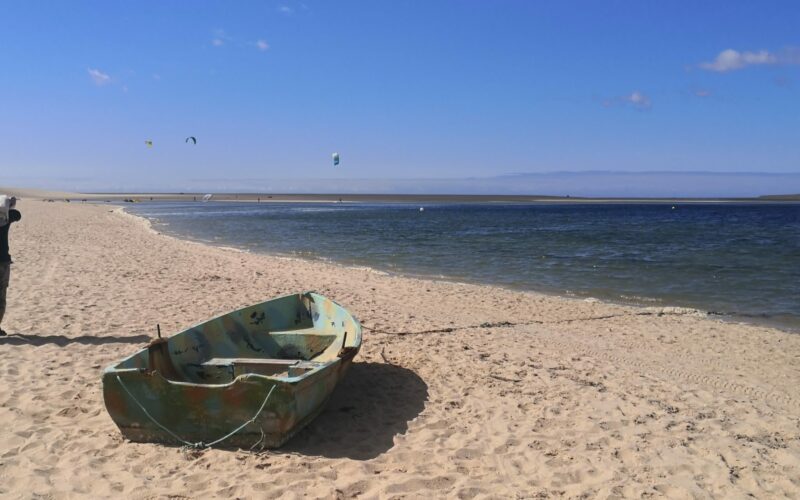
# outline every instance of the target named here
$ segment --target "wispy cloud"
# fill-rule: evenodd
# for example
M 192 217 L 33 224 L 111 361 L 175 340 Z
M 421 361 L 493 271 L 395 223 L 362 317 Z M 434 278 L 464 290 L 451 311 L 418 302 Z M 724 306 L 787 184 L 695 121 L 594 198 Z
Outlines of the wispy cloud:
M 700 97 L 702 98 L 709 97 L 713 94 L 710 90 L 706 89 L 697 89 L 693 91 L 694 96 Z
M 639 109 L 649 109 L 652 105 L 651 99 L 646 95 L 638 91 L 633 91 L 629 96 L 623 97 L 626 101 L 635 107 Z
M 790 47 L 785 50 L 781 59 L 785 64 L 794 65 L 800 65 L 800 47 Z
M 733 49 L 726 49 L 719 53 L 713 61 L 700 63 L 698 67 L 705 70 L 717 72 L 726 72 L 744 69 L 750 66 L 777 65 L 800 65 L 800 47 L 788 47 L 778 52 L 774 53 L 766 50 L 741 52 Z
M 270 44 L 264 39 L 258 39 L 255 41 L 250 41 L 237 37 L 228 35 L 223 29 L 218 28 L 212 31 L 211 46 L 216 47 L 228 46 L 234 49 L 250 48 L 254 47 L 258 50 L 264 52 L 270 50 Z M 154 75 L 154 79 L 160 79 L 160 76 Z
M 99 86 L 103 86 L 111 83 L 111 77 L 107 74 L 97 69 L 91 68 L 87 68 L 87 72 L 94 83 Z
M 790 87 L 792 83 L 792 81 L 788 76 L 784 75 L 780 75 L 775 77 L 773 81 L 774 81 L 775 85 L 779 87 Z
M 215 47 L 219 47 L 223 46 L 226 42 L 230 40 L 230 37 L 228 37 L 223 29 L 218 28 L 218 29 L 213 30 L 211 44 Z
M 760 65 L 775 64 L 779 62 L 779 58 L 775 55 L 765 50 L 754 52 L 747 51 L 742 52 L 732 49 L 726 49 L 719 53 L 715 59 L 711 62 L 700 63 L 699 67 L 706 70 L 718 72 L 726 72 L 736 70 L 755 65 Z
M 624 106 L 630 106 L 639 110 L 649 110 L 652 106 L 652 101 L 650 97 L 640 91 L 636 90 L 627 95 L 604 99 L 602 102 L 603 106 L 607 107 Z
M 290 7 L 286 5 L 282 5 L 278 7 L 278 11 L 285 15 L 289 15 L 293 14 L 294 10 Z

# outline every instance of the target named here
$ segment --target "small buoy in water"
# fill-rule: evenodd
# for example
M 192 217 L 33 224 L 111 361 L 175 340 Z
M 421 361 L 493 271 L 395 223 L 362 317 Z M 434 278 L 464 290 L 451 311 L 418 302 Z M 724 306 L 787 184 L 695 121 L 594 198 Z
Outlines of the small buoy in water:
M 424 212 L 424 207 L 420 207 L 419 210 L 420 212 Z

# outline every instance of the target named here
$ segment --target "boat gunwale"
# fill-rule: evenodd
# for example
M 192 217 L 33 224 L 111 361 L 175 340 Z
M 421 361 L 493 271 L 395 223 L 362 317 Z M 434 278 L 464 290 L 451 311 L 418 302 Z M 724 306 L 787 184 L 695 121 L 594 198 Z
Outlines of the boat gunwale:
M 277 383 L 296 384 L 323 370 L 330 368 L 335 364 L 343 360 L 339 356 L 321 364 L 302 374 L 292 377 L 287 376 L 283 377 L 270 376 L 254 373 L 241 374 L 228 383 L 220 384 L 209 384 L 172 380 L 165 377 L 157 370 L 152 371 L 145 367 L 123 368 L 117 368 L 122 364 L 138 356 L 149 347 L 145 346 L 129 356 L 106 367 L 103 372 L 103 376 L 126 376 L 135 373 L 149 377 L 156 374 L 169 384 L 180 386 L 193 387 L 220 388 L 229 387 L 240 381 L 245 382 L 249 378 L 257 378 Z M 227 316 L 241 312 L 252 307 L 295 296 L 309 296 L 314 295 L 334 304 L 348 315 L 352 320 L 355 327 L 353 345 L 348 347 L 354 347 L 356 351 L 360 350 L 362 342 L 362 325 L 350 311 L 336 301 L 312 291 L 305 291 L 275 297 L 257 304 L 245 306 L 226 313 L 221 314 L 189 326 L 169 337 L 164 337 L 167 341 L 190 330 Z M 129 377 L 134 380 L 139 377 Z M 351 357 L 355 356 L 354 352 Z
M 145 377 L 152 377 L 156 375 L 166 382 L 171 385 L 189 387 L 196 387 L 224 389 L 229 387 L 237 383 L 251 383 L 250 379 L 258 379 L 271 382 L 295 385 L 312 376 L 322 371 L 333 367 L 337 362 L 341 362 L 341 358 L 337 358 L 324 363 L 300 375 L 292 377 L 283 377 L 271 376 L 255 373 L 244 373 L 239 375 L 229 382 L 223 384 L 201 383 L 173 380 L 165 377 L 157 370 L 150 371 L 148 368 L 127 368 L 114 370 L 109 367 L 104 372 L 104 376 L 117 376 L 124 375 L 126 379 L 135 380 L 141 380 Z M 133 374 L 144 376 L 142 377 L 126 377 Z

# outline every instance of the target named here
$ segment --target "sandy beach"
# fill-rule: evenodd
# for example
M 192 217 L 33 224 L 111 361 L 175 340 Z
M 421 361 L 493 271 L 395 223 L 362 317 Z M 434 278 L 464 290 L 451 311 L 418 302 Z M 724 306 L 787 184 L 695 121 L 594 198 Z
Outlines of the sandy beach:
M 0 341 L 0 498 L 122 497 L 127 498 L 431 498 L 577 498 L 660 497 L 685 498 L 800 497 L 800 336 L 761 326 L 726 323 L 695 310 L 674 308 L 638 308 L 471 285 L 398 277 L 370 270 L 254 254 L 183 241 L 152 231 L 147 223 L 106 204 L 48 203 L 27 198 L 18 204 L 24 219 L 11 228 L 12 270 L 8 309 L 3 325 L 10 335 Z M 258 453 L 224 448 L 201 451 L 124 441 L 104 408 L 100 380 L 103 368 L 142 347 L 155 333 L 157 323 L 167 334 L 238 307 L 305 290 L 315 290 L 348 307 L 365 325 L 363 349 L 323 414 L 282 448 Z

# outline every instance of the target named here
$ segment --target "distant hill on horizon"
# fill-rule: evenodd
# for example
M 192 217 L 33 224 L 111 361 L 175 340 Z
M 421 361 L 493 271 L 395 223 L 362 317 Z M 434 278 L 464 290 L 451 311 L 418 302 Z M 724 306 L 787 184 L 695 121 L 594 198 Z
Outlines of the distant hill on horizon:
M 779 200 L 786 201 L 788 200 L 795 201 L 793 200 L 800 201 L 800 193 L 795 194 L 785 194 L 765 195 L 758 197 L 762 199 L 775 200 Z
M 329 178 L 264 178 L 260 179 L 228 178 L 200 179 L 129 179 L 125 180 L 72 178 L 49 179 L 0 177 L 0 183 L 53 191 L 93 193 L 264 193 L 303 194 L 314 193 L 397 195 L 481 195 L 504 196 L 544 196 L 598 198 L 751 198 L 793 199 L 797 195 L 780 193 L 800 192 L 800 173 L 720 172 L 696 172 L 663 171 L 645 172 L 606 171 L 587 171 L 503 174 L 489 177 L 442 178 L 346 178 L 346 169 L 334 171 Z

